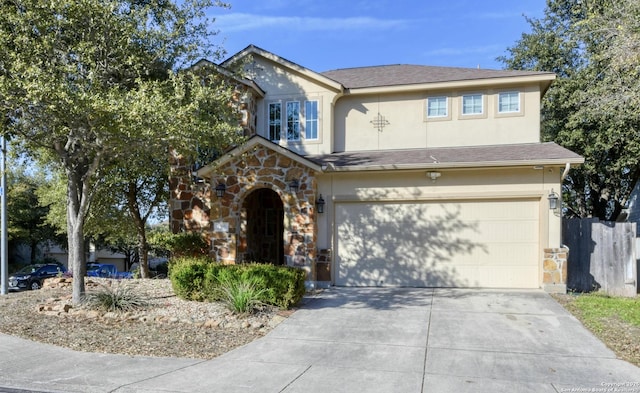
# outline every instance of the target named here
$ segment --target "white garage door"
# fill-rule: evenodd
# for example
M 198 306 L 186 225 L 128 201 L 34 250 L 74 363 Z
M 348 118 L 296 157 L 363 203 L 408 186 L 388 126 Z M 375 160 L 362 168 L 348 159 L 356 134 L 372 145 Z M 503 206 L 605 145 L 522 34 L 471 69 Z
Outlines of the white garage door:
M 539 288 L 538 254 L 539 250 L 539 203 L 534 200 L 511 200 L 507 201 L 467 201 L 447 203 L 418 202 L 408 203 L 336 203 L 336 216 L 337 240 L 336 245 L 337 267 L 335 275 L 335 285 L 351 286 L 485 287 L 494 288 Z

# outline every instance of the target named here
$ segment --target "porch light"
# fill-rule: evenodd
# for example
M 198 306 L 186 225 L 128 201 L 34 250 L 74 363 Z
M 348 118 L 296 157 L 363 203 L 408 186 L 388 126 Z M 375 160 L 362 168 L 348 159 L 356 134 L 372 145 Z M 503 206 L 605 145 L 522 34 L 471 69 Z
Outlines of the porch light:
M 555 210 L 558 208 L 558 204 L 559 196 L 557 193 L 556 194 L 552 188 L 551 191 L 548 196 L 549 205 L 549 209 L 551 210 Z
M 316 209 L 319 214 L 325 213 L 324 212 L 325 201 L 323 198 L 321 193 L 319 197 L 319 198 L 316 202 Z
M 225 183 L 219 182 L 215 188 L 216 194 L 216 195 L 218 198 L 222 198 L 224 195 L 226 191 L 226 185 L 224 184 Z
M 297 193 L 299 189 L 299 181 L 296 179 L 292 179 L 289 183 L 289 188 L 293 193 Z

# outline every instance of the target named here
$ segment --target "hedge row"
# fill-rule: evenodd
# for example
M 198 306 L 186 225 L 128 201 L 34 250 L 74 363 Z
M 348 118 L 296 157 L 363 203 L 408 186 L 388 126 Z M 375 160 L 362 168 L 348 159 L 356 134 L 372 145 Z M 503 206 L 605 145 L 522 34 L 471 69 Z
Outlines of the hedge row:
M 171 260 L 169 274 L 175 294 L 184 299 L 200 301 L 209 300 L 217 300 L 218 288 L 223 282 L 254 282 L 259 290 L 264 290 L 260 300 L 264 303 L 284 308 L 288 308 L 298 303 L 305 294 L 305 286 L 306 272 L 301 269 L 285 266 L 278 266 L 267 264 L 259 264 L 255 263 L 236 265 L 222 265 L 208 258 L 196 257 L 185 257 Z

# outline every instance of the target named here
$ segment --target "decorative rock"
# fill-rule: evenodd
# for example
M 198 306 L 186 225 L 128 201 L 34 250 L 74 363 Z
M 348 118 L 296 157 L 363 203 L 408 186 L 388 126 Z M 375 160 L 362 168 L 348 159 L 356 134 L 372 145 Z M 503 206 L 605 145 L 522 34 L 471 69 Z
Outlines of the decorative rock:
M 278 325 L 286 319 L 284 316 L 278 315 L 276 315 L 269 321 L 268 326 L 272 328 L 276 327 Z
M 209 328 L 216 328 L 220 326 L 221 322 L 218 320 L 209 319 L 204 323 L 204 327 Z
M 72 307 L 70 304 L 58 304 L 54 306 L 51 308 L 55 311 L 63 312 L 67 314 Z
M 258 321 L 253 321 L 255 322 L 251 323 L 251 328 L 256 329 L 256 330 L 260 329 L 264 327 L 264 324 L 262 322 Z

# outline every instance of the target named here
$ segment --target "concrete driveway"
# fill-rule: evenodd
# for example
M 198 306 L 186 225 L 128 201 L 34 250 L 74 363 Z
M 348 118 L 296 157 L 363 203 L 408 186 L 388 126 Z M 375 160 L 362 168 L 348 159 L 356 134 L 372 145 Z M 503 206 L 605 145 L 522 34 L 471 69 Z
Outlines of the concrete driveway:
M 111 392 L 396 392 L 524 392 L 615 391 L 640 392 L 640 369 L 619 359 L 548 295 L 540 291 L 525 291 L 363 288 L 333 288 L 305 301 L 305 305 L 264 338 L 212 360 L 134 358 L 125 356 L 85 354 L 20 340 L 0 334 L 0 386 L 46 391 Z M 19 345 L 25 360 L 16 362 L 16 353 L 8 347 Z M 30 368 L 30 375 L 38 375 L 39 381 L 30 381 L 27 372 L 15 364 Z M 101 370 L 99 379 L 88 379 L 87 374 L 95 372 L 95 366 Z M 12 351 L 13 361 L 6 356 Z

